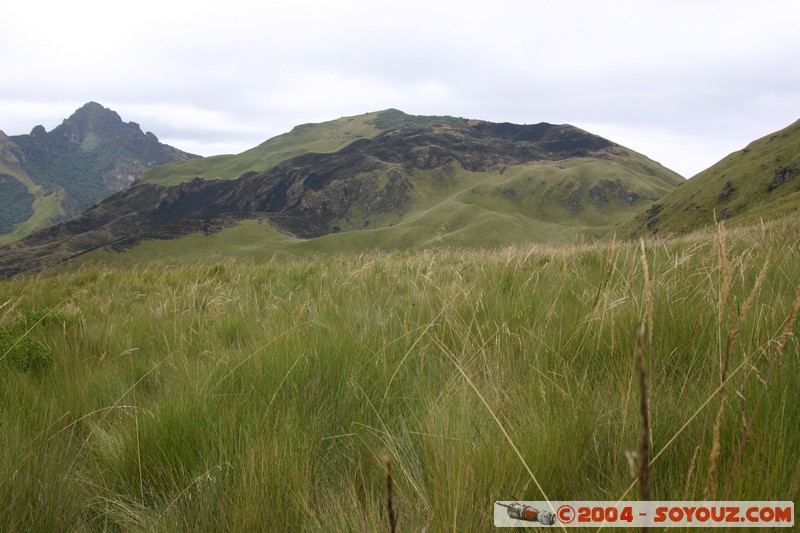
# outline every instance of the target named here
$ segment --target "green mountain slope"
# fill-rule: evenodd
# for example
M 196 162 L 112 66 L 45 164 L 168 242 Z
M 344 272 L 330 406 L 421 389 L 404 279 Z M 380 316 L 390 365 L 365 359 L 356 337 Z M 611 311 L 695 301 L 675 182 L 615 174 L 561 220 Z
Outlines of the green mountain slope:
M 674 187 L 668 178 L 664 184 L 643 179 L 638 163 L 623 159 L 593 160 L 588 158 L 555 164 L 523 165 L 508 168 L 503 175 L 471 172 L 458 168 L 448 168 L 448 183 L 441 183 L 443 171 L 418 172 L 413 181 L 413 200 L 402 210 L 369 213 L 364 210 L 332 221 L 332 232 L 313 238 L 300 238 L 276 229 L 281 222 L 271 223 L 267 220 L 245 220 L 214 233 L 198 232 L 176 239 L 146 239 L 122 253 L 102 247 L 79 257 L 75 265 L 99 262 L 118 265 L 145 264 L 155 261 L 170 263 L 205 263 L 224 259 L 261 260 L 283 256 L 302 256 L 315 253 L 356 253 L 380 250 L 415 250 L 448 247 L 492 248 L 525 243 L 561 243 L 603 236 L 613 227 L 613 221 L 635 213 L 646 199 L 631 203 L 616 196 L 615 184 L 621 182 L 636 183 L 632 190 L 643 198 L 661 196 Z M 579 198 L 583 206 L 581 211 L 571 212 L 565 200 Z M 589 191 L 601 200 L 596 205 Z M 586 196 L 580 196 L 577 191 L 586 191 Z
M 297 126 L 289 132 L 272 138 L 253 148 L 236 155 L 219 155 L 189 161 L 172 163 L 147 170 L 141 178 L 141 182 L 165 185 L 175 185 L 200 177 L 204 179 L 236 179 L 249 172 L 262 171 L 271 168 L 281 161 L 309 152 L 333 152 L 360 138 L 372 138 L 381 131 L 370 123 L 377 117 L 377 113 L 371 113 L 360 116 L 344 118 L 317 124 L 309 124 Z
M 78 207 L 62 187 L 49 188 L 35 183 L 23 168 L 25 156 L 19 146 L 0 130 L 0 246 L 22 238 L 40 229 L 59 222 L 79 212 Z
M 693 177 L 681 186 L 632 218 L 621 223 L 617 229 L 617 234 L 632 237 L 640 235 L 686 233 L 712 224 L 716 221 L 724 221 L 728 224 L 744 224 L 755 221 L 775 219 L 800 208 L 800 120 L 786 128 L 755 141 L 742 150 L 731 154 L 715 165 Z

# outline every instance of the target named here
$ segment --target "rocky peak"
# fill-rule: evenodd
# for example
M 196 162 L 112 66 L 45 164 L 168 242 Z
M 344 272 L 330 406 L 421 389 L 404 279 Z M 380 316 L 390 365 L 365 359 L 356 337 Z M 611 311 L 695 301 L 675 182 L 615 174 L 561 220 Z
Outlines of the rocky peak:
M 143 171 L 152 166 L 198 157 L 160 143 L 157 137 L 151 133 L 145 134 L 136 122 L 123 122 L 120 115 L 96 102 L 89 102 L 78 109 L 58 126 L 48 133 L 43 126 L 36 126 L 29 135 L 20 135 L 11 137 L 22 150 L 29 165 L 25 170 L 37 182 L 50 187 L 61 186 L 77 203 L 81 209 L 85 209 L 114 192 L 130 186 Z
M 126 125 L 117 113 L 94 102 L 90 102 L 80 108 L 51 132 L 52 136 L 57 136 L 74 143 L 80 143 L 91 133 L 104 136 L 114 136 L 119 134 L 120 130 L 127 129 L 136 130 L 132 133 L 143 134 L 139 128 L 138 124 L 130 123 Z
M 72 116 L 65 120 L 65 122 L 87 121 L 90 122 L 106 122 L 116 124 L 122 123 L 121 117 L 114 111 L 95 102 L 89 102 L 74 112 Z

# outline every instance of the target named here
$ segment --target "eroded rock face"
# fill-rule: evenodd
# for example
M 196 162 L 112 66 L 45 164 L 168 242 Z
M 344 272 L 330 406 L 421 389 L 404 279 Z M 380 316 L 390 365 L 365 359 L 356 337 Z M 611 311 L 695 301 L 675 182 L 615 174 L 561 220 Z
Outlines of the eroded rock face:
M 102 173 L 102 183 L 112 192 L 117 192 L 131 186 L 134 182 L 148 167 L 143 163 L 136 159 L 131 160 L 118 160 L 114 162 L 111 168 Z
M 597 184 L 590 188 L 589 192 L 593 202 L 599 207 L 607 206 L 611 201 L 618 201 L 630 204 L 636 201 L 639 197 L 636 193 L 632 191 L 620 180 L 602 180 Z
M 787 183 L 797 176 L 800 172 L 799 168 L 793 167 L 782 167 L 776 171 L 774 178 L 771 184 L 769 190 L 771 191 L 778 187 Z

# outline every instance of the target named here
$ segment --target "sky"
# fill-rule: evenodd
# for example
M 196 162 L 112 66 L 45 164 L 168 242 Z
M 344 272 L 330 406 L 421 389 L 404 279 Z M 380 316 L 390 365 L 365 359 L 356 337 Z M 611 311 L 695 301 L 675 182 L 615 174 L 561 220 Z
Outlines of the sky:
M 297 125 L 392 108 L 419 115 L 448 115 L 499 122 L 572 124 L 644 154 L 688 178 L 759 138 L 800 120 L 800 0 L 532 0 L 479 2 L 442 0 L 217 1 L 141 0 L 134 2 L 12 0 L 4 3 L 0 19 L 0 127 L 8 136 L 26 133 L 41 123 L 49 132 L 85 102 L 96 101 L 157 135 L 161 141 L 202 156 L 241 152 Z

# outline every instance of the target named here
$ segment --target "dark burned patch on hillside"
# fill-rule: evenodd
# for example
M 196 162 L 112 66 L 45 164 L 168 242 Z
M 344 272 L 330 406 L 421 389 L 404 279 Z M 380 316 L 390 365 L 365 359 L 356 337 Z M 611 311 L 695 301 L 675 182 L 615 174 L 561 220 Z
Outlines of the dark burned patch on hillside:
M 570 126 L 558 126 L 544 123 L 535 125 L 498 124 L 486 122 L 479 122 L 473 125 L 454 127 L 435 124 L 427 128 L 411 128 L 389 131 L 371 140 L 349 146 L 343 152 L 367 147 L 369 154 L 382 160 L 402 165 L 408 170 L 438 168 L 454 162 L 463 168 L 474 172 L 485 171 L 499 172 L 508 166 L 538 161 L 555 161 L 578 157 L 593 157 L 603 150 L 615 146 L 611 142 Z
M 446 173 L 456 165 L 473 172 L 499 172 L 510 166 L 539 161 L 552 161 L 578 157 L 597 157 L 613 143 L 573 127 L 544 124 L 523 126 L 462 121 L 432 122 L 423 127 L 415 126 L 386 131 L 374 138 L 358 140 L 335 153 L 310 153 L 286 160 L 264 172 L 244 174 L 239 180 L 196 180 L 173 187 L 139 184 L 112 196 L 76 218 L 6 247 L 0 255 L 0 276 L 5 277 L 36 270 L 77 256 L 100 247 L 122 250 L 144 239 L 174 238 L 201 231 L 215 231 L 238 220 L 256 217 L 266 218 L 277 228 L 294 236 L 312 238 L 336 231 L 340 220 L 350 220 L 359 216 L 391 213 L 397 219 L 409 207 L 414 189 L 413 179 L 418 172 L 439 169 Z M 618 196 L 616 189 L 606 187 L 593 192 L 599 202 Z
M 496 123 L 482 122 L 472 127 L 477 132 L 507 141 L 530 143 L 535 144 L 541 155 L 548 159 L 557 160 L 578 157 L 586 157 L 597 151 L 615 146 L 613 143 L 599 136 L 593 135 L 572 126 L 559 126 L 543 123 L 532 125 L 520 125 L 508 123 Z

